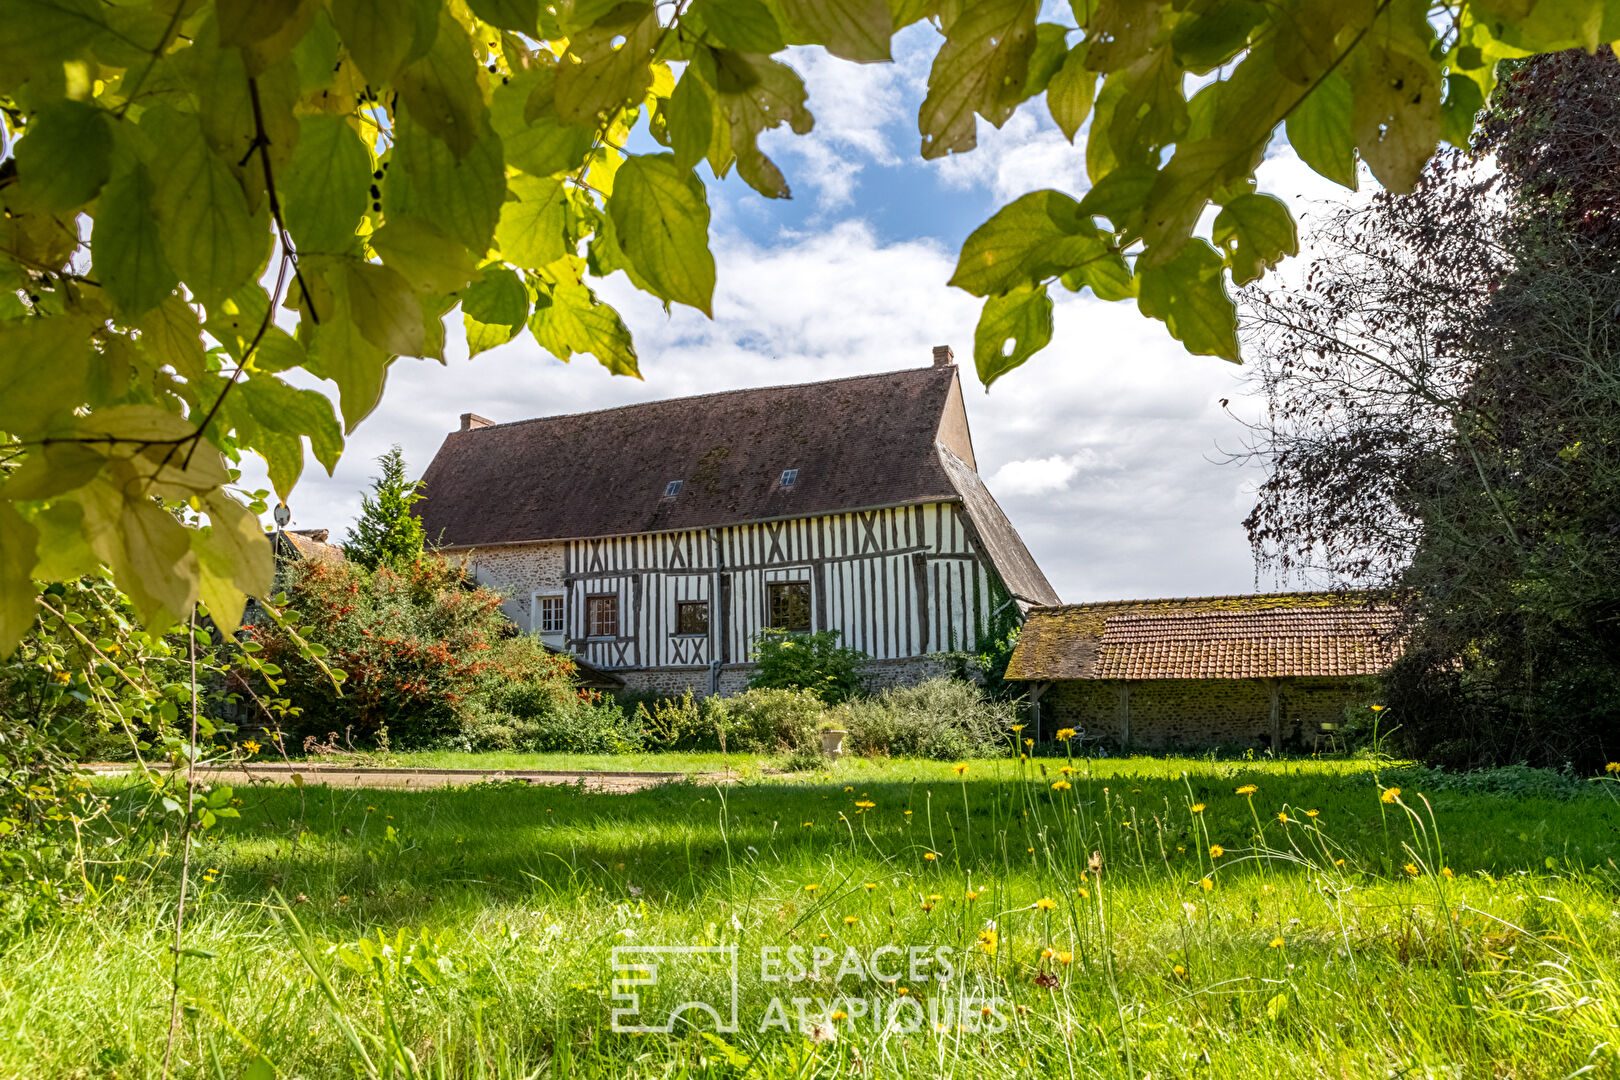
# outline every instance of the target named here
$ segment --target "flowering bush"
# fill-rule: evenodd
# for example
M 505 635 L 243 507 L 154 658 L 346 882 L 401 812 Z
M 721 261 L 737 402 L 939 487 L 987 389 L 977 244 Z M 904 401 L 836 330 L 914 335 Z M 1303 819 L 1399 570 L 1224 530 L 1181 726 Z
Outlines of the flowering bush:
M 370 571 L 349 563 L 311 560 L 289 567 L 282 582 L 289 610 L 299 615 L 305 636 L 324 647 L 326 664 L 348 673 L 340 697 L 325 674 L 297 654 L 286 634 L 274 623 L 256 623 L 250 631 L 262 648 L 261 657 L 283 667 L 295 714 L 284 726 L 297 747 L 308 734 L 321 738 L 334 731 L 346 739 L 375 743 L 381 736 L 401 747 L 514 743 L 514 748 L 527 748 L 524 727 L 543 717 L 569 718 L 583 705 L 594 705 L 594 695 L 577 687 L 573 660 L 547 650 L 532 638 L 512 635 L 497 592 L 468 583 L 459 567 L 441 556 L 426 556 L 397 570 L 383 567 Z

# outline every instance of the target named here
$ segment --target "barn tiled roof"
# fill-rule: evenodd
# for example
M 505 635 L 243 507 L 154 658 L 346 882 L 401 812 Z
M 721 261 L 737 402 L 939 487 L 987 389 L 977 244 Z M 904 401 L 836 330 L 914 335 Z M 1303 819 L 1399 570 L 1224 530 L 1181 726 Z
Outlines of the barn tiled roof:
M 469 547 L 698 528 L 959 498 L 935 448 L 943 413 L 956 381 L 956 369 L 945 365 L 800 385 L 739 390 L 482 427 L 449 434 L 423 477 L 425 498 L 415 505 L 430 540 L 446 547 Z M 779 478 L 785 469 L 799 470 L 792 489 L 782 489 Z M 665 498 L 667 483 L 684 480 L 680 495 Z
M 1376 674 L 1388 667 L 1398 653 L 1396 610 L 1362 595 L 1335 593 L 1285 593 L 1256 595 L 1111 602 L 1038 608 L 1031 612 L 1009 665 L 1007 678 L 1030 681 L 1062 679 L 1129 680 L 1347 676 Z

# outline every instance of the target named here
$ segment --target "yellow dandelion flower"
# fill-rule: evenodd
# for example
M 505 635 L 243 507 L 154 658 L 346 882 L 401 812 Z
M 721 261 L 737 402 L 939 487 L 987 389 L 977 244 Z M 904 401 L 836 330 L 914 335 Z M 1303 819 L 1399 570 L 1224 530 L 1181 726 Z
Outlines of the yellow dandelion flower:
M 981 893 L 977 890 L 968 890 L 965 894 L 965 899 L 969 902 L 977 901 Z
M 114 881 L 120 883 L 124 883 L 126 880 L 125 876 L 121 874 L 116 874 L 112 877 Z
M 1027 848 L 1027 853 L 1033 854 L 1035 851 L 1034 847 Z
M 856 801 L 856 807 L 863 810 L 867 810 L 875 808 L 875 802 L 873 802 L 868 800 Z
M 1060 767 L 1058 771 L 1064 776 L 1066 777 L 1072 774 L 1074 770 L 1073 770 L 1072 766 L 1066 765 Z
M 1056 904 L 1051 898 L 1043 897 L 1034 902 L 1033 908 L 1044 911 L 1050 911 L 1055 909 Z
M 1083 887 L 1077 887 L 1076 891 L 1077 895 L 1083 899 L 1089 898 L 1089 893 L 1087 889 Z
M 1217 844 L 1210 847 L 1210 856 L 1213 858 L 1221 858 L 1224 854 L 1224 848 L 1220 845 Z
M 937 854 L 933 852 L 925 852 L 923 856 L 925 860 L 931 862 L 937 860 Z
M 1442 876 L 1449 879 L 1454 877 L 1453 871 L 1448 867 L 1444 867 L 1440 870 Z
M 847 925 L 856 925 L 859 921 L 858 916 L 850 915 L 844 917 L 843 922 Z
M 869 882 L 863 885 L 864 889 L 869 892 L 873 891 L 878 887 L 877 883 Z
M 903 812 L 904 816 L 912 816 L 913 811 L 907 810 Z
M 261 746 L 257 741 L 249 739 L 242 744 L 248 755 L 251 756 L 258 754 L 261 750 Z
M 1024 745 L 1028 748 L 1032 748 L 1035 744 L 1033 738 L 1026 738 L 1024 741 Z
M 1258 789 L 1257 785 L 1251 784 L 1246 784 L 1236 789 L 1235 794 L 1242 796 L 1249 796 L 1257 793 Z
M 931 902 L 937 902 L 943 899 L 942 894 L 930 894 L 925 898 Z
M 1417 876 L 1420 872 L 1419 868 L 1414 863 L 1407 863 L 1403 868 L 1410 876 Z
M 1025 725 L 1021 724 L 1012 725 L 1011 730 L 1015 733 L 1021 732 L 1024 729 Z
M 1065 951 L 1057 953 L 1057 959 L 1060 964 L 1067 965 L 1073 962 L 1073 953 Z
M 1199 882 L 1199 886 L 1206 892 L 1213 890 L 1213 881 L 1208 877 L 1204 877 Z
M 923 912 L 931 912 L 934 908 L 934 903 L 924 902 L 920 905 Z
M 901 996 L 905 996 L 909 994 L 909 987 L 901 986 L 896 989 L 896 993 Z
M 1206 808 L 1205 803 L 1195 803 L 1190 808 L 1192 813 L 1202 813 Z
M 848 787 L 843 790 L 847 791 L 854 791 L 855 789 L 851 787 Z
M 1620 774 L 1620 762 L 1610 762 L 1606 764 L 1605 769 L 1606 773 L 1611 774 Z
M 1305 812 L 1306 816 L 1313 819 L 1319 816 L 1320 811 L 1316 809 L 1310 809 Z
M 1076 734 L 1076 730 L 1072 728 L 1062 728 L 1057 731 L 1055 735 L 1055 739 L 1060 742 L 1066 742 L 1072 739 Z
M 1392 787 L 1384 790 L 1380 797 L 1382 802 L 1388 804 L 1392 804 L 1396 802 L 1401 793 L 1402 789 L 1398 787 Z
M 1385 706 L 1380 704 L 1375 704 L 1370 706 L 1371 710 L 1375 712 L 1375 713 L 1384 711 Z
M 837 1022 L 847 1019 L 847 1013 L 842 1010 L 834 1010 L 830 1015 L 830 1021 Z
M 804 891 L 808 893 L 813 893 L 819 890 L 819 883 L 811 883 L 804 886 Z
M 1345 865 L 1345 861 L 1342 857 L 1334 860 L 1334 865 L 1339 867 L 1343 867 Z
M 1270 948 L 1281 948 L 1284 944 L 1284 939 L 1280 936 L 1273 939 L 1270 943 Z
M 1185 978 L 1187 973 L 1185 967 L 1179 964 L 1173 966 L 1172 971 L 1175 977 L 1179 979 Z
M 803 828 L 812 828 L 814 823 L 808 821 L 803 823 Z
M 1052 789 L 1058 791 L 1065 791 L 1071 789 L 1071 784 L 1065 780 L 1060 780 L 1052 784 Z
M 1279 812 L 1277 816 L 1279 823 L 1287 824 L 1291 821 L 1285 812 Z
M 1042 949 L 1041 956 L 1042 960 L 1054 958 L 1056 954 L 1055 950 L 1049 947 L 1047 947 Z
M 953 766 L 953 771 L 959 776 L 964 774 L 967 769 L 967 765 L 964 763 L 959 763 Z

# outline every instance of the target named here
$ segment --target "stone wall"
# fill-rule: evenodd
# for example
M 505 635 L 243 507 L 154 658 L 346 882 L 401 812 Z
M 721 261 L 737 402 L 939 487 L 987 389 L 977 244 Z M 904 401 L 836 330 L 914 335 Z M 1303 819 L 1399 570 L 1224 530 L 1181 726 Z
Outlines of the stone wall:
M 709 672 L 707 667 L 628 670 L 616 670 L 614 674 L 624 679 L 627 690 L 652 692 L 677 696 L 689 689 L 698 696 L 706 695 L 709 687 Z M 868 666 L 866 686 L 869 692 L 876 692 L 889 687 L 914 684 L 948 671 L 948 665 L 938 657 L 924 657 L 872 662 Z M 753 664 L 732 664 L 723 666 L 720 673 L 720 692 L 723 697 L 745 692 Z
M 475 580 L 499 591 L 507 598 L 501 607 L 520 629 L 527 631 L 531 626 L 531 593 L 554 589 L 562 592 L 565 544 L 559 543 L 535 543 L 531 544 L 493 546 L 456 553 L 455 558 L 465 559 L 468 570 Z
M 1129 747 L 1137 749 L 1161 749 L 1218 745 L 1270 747 L 1270 698 L 1266 685 L 1257 679 L 1163 680 L 1130 683 L 1129 688 Z M 1087 741 L 1120 748 L 1125 735 L 1119 682 L 1074 680 L 1057 682 L 1040 698 L 1040 720 L 1043 738 L 1063 726 L 1081 730 Z M 1298 678 L 1282 680 L 1280 709 L 1284 743 L 1310 750 L 1320 722 L 1342 721 L 1344 706 L 1370 699 L 1373 688 L 1369 679 Z

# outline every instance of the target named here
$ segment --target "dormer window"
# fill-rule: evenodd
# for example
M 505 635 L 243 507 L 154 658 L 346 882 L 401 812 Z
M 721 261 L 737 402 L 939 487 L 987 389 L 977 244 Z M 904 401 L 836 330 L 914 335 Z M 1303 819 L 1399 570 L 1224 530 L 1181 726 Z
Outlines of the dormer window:
M 799 470 L 795 468 L 783 470 L 780 477 L 780 486 L 783 488 L 790 488 L 795 486 Z
M 680 494 L 684 485 L 684 480 L 678 479 L 667 482 L 664 494 L 664 498 L 674 498 Z

